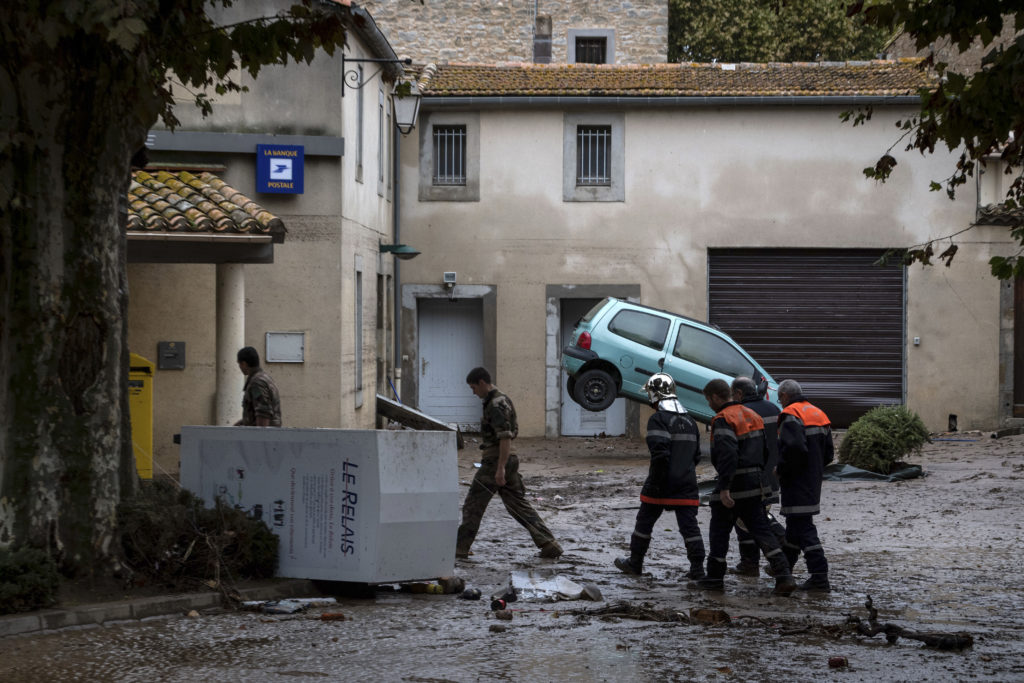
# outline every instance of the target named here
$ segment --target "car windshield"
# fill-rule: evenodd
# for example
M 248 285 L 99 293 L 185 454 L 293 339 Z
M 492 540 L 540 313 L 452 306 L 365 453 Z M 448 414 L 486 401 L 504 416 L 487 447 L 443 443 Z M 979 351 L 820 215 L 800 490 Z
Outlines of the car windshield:
M 701 329 L 685 325 L 680 326 L 673 352 L 674 356 L 697 364 L 733 377 L 744 376 L 753 377 L 755 370 L 750 361 L 737 349 L 724 339 Z
M 617 335 L 653 349 L 662 349 L 665 343 L 670 323 L 669 319 L 659 316 L 632 310 L 625 310 L 618 313 L 608 325 L 608 330 Z

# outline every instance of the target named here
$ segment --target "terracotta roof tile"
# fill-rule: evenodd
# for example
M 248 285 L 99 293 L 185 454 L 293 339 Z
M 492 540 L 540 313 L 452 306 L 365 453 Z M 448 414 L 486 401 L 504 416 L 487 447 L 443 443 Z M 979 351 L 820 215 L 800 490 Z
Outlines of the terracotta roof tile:
M 672 96 L 717 97 L 799 96 L 899 96 L 916 95 L 920 89 L 933 87 L 937 82 L 934 74 L 921 68 L 921 59 L 850 62 L 741 64 L 703 64 L 603 65 L 581 64 L 428 64 L 419 71 L 419 86 L 425 97 L 466 96 Z
M 268 233 L 282 236 L 286 231 L 282 221 L 211 173 L 200 173 L 134 170 L 129 191 L 128 231 L 151 232 Z

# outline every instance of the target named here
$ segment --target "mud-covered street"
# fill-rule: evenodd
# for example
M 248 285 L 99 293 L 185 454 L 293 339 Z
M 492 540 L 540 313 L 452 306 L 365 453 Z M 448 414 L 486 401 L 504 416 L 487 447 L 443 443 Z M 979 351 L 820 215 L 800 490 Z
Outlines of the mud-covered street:
M 772 578 L 727 577 L 725 593 L 704 594 L 686 587 L 683 545 L 670 515 L 659 520 L 643 577 L 622 575 L 611 563 L 626 550 L 648 457 L 642 442 L 622 439 L 521 439 L 515 443 L 531 498 L 566 550 L 556 561 L 538 559 L 527 534 L 507 516 L 497 498 L 489 508 L 470 559 L 457 561 L 456 574 L 485 594 L 481 601 L 380 589 L 372 598 L 341 598 L 338 605 L 295 615 L 222 612 L 0 640 L 0 680 L 234 681 L 303 680 L 467 681 L 484 680 L 561 681 L 763 680 L 812 681 L 1024 680 L 1024 515 L 1024 435 L 994 439 L 987 433 L 943 434 L 912 462 L 923 465 L 926 477 L 899 483 L 864 481 L 824 482 L 818 526 L 831 567 L 832 594 L 772 597 Z M 486 597 L 507 583 L 511 570 L 546 569 L 600 589 L 604 601 L 515 602 L 510 621 L 497 621 Z M 852 633 L 847 616 L 869 617 L 863 602 L 871 595 L 880 621 L 918 632 L 971 634 L 974 646 L 961 651 L 943 651 L 903 638 L 889 645 L 883 633 L 870 638 Z M 692 624 L 690 608 L 723 609 L 731 618 L 728 624 Z M 460 479 L 468 484 L 478 452 L 472 439 L 460 454 Z M 322 611 L 343 612 L 345 621 L 321 621 Z M 846 657 L 847 667 L 829 668 L 832 657 Z M 710 512 L 702 507 L 699 520 L 705 533 Z M 712 470 L 703 462 L 697 474 L 709 479 Z M 729 565 L 738 558 L 734 543 Z

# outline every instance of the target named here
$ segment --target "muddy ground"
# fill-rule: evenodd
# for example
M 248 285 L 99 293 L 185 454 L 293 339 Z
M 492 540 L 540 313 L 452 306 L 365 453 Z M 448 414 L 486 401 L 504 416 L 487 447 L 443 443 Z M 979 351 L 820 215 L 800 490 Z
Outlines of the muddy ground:
M 622 439 L 522 439 L 516 442 L 531 498 L 567 550 L 558 561 L 539 560 L 527 534 L 510 519 L 496 499 L 489 508 L 471 558 L 456 562 L 456 573 L 485 593 L 484 601 L 382 590 L 367 598 L 342 598 L 338 606 L 285 617 L 223 611 L 199 616 L 0 640 L 0 680 L 238 681 L 297 680 L 470 681 L 626 681 L 757 680 L 816 681 L 1024 680 L 1024 515 L 1024 435 L 994 439 L 987 433 L 944 434 L 911 461 L 923 465 L 926 477 L 904 482 L 824 482 L 819 530 L 832 568 L 833 593 L 821 596 L 772 597 L 772 579 L 728 577 L 725 594 L 705 594 L 686 588 L 683 545 L 669 515 L 658 523 L 643 577 L 619 574 L 611 560 L 625 553 L 648 460 L 642 442 Z M 604 601 L 515 602 L 511 621 L 498 621 L 485 595 L 499 589 L 515 569 L 548 570 L 600 588 Z M 969 633 L 975 645 L 962 651 L 941 651 L 904 638 L 890 645 L 882 634 L 870 638 L 850 633 L 849 616 L 868 618 L 864 603 L 869 594 L 879 610 L 878 620 L 917 631 Z M 732 618 L 724 625 L 690 623 L 691 608 L 722 610 Z M 468 484 L 478 453 L 472 440 L 460 455 L 460 478 Z M 345 613 L 345 621 L 321 621 L 322 611 Z M 846 657 L 847 667 L 829 668 L 831 657 Z M 702 507 L 699 520 L 706 534 L 709 511 Z M 705 463 L 698 474 L 712 476 Z

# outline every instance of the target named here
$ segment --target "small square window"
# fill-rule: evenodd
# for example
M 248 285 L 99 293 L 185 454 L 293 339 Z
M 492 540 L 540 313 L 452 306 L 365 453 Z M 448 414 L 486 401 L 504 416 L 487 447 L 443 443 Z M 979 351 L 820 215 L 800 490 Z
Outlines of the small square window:
M 445 125 L 433 127 L 433 163 L 432 184 L 437 185 L 453 185 L 462 186 L 466 185 L 466 139 L 467 129 L 465 125 Z
M 607 39 L 603 37 L 577 37 L 575 45 L 575 63 L 605 64 L 607 51 Z

